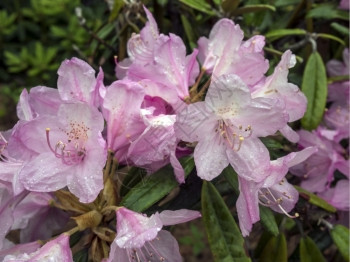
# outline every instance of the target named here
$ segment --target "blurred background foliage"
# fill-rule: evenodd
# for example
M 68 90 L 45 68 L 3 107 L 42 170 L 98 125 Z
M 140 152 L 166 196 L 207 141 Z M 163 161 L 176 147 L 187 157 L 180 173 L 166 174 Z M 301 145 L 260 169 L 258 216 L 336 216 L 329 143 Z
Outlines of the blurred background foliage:
M 189 51 L 196 47 L 196 41 L 201 36 L 208 36 L 212 27 L 220 18 L 229 17 L 239 24 L 245 33 L 245 39 L 257 34 L 266 35 L 265 55 L 270 62 L 269 75 L 278 62 L 283 51 L 290 49 L 296 54 L 298 63 L 290 72 L 290 81 L 302 87 L 304 69 L 313 50 L 318 52 L 325 63 L 331 59 L 341 59 L 342 50 L 349 45 L 349 14 L 347 10 L 339 10 L 339 1 L 293 0 L 249 0 L 245 1 L 231 0 L 122 0 L 0 0 L 0 130 L 11 128 L 16 122 L 16 103 L 22 89 L 40 85 L 56 87 L 57 70 L 62 60 L 75 56 L 85 60 L 97 70 L 101 65 L 105 73 L 105 85 L 109 84 L 116 79 L 114 72 L 115 59 L 121 60 L 127 56 L 126 44 L 132 33 L 138 33 L 147 21 L 142 7 L 143 3 L 152 11 L 162 33 L 174 33 L 182 37 Z M 267 211 L 262 211 L 266 220 L 256 224 L 253 232 L 247 242 L 251 257 L 267 256 L 270 261 L 286 261 L 287 255 L 290 261 L 299 261 L 305 249 L 318 257 L 317 250 L 321 250 L 325 256 L 333 261 L 343 261 L 342 256 L 334 247 L 331 234 L 316 225 L 321 217 L 327 216 L 333 211 L 311 205 L 310 198 L 306 193 L 296 208 L 304 220 L 295 221 Z M 180 243 L 187 246 L 194 242 L 198 242 L 188 256 L 184 254 L 187 261 L 196 261 L 189 259 L 190 255 L 201 256 L 203 252 L 208 252 L 200 242 L 203 236 L 196 226 L 191 226 L 186 237 L 180 238 Z M 236 182 L 218 178 L 214 183 L 222 196 L 232 211 L 236 199 L 224 197 L 235 191 L 231 186 Z M 287 145 L 282 145 L 281 141 L 265 140 L 264 142 L 270 150 L 271 156 L 275 159 L 285 153 Z M 190 195 L 193 203 L 200 201 L 200 194 L 194 190 L 201 181 L 191 177 L 184 190 Z M 321 112 L 321 118 L 325 108 L 318 108 Z M 265 254 L 274 249 L 277 253 Z M 328 83 L 336 80 L 328 78 Z M 170 206 L 178 202 L 173 201 Z M 262 224 L 266 230 L 264 234 Z

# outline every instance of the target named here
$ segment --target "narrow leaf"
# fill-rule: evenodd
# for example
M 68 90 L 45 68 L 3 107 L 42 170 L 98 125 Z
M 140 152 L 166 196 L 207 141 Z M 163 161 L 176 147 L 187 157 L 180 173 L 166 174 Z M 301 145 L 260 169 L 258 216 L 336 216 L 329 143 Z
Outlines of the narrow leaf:
M 308 201 L 309 203 L 314 205 L 320 207 L 329 212 L 334 213 L 336 212 L 336 208 L 323 199 L 312 193 L 298 186 L 294 186 L 298 191 L 301 197 L 302 197 Z
M 233 189 L 236 194 L 238 195 L 240 194 L 239 187 L 238 179 L 237 174 L 230 164 L 229 166 L 225 168 L 222 172 L 222 173 L 227 181 Z
M 180 0 L 182 3 L 197 10 L 212 16 L 213 15 L 215 15 L 215 13 L 212 9 L 212 8 L 206 1 L 202 0 Z
M 224 12 L 229 14 L 235 11 L 239 5 L 240 4 L 240 0 L 223 0 L 221 4 L 222 9 Z
M 263 206 L 260 206 L 260 216 L 261 222 L 266 230 L 275 236 L 278 236 L 279 232 L 279 230 L 274 216 L 272 211 L 268 208 Z
M 257 4 L 255 5 L 246 5 L 240 8 L 236 9 L 233 13 L 233 15 L 238 16 L 236 15 L 241 15 L 243 14 L 256 12 L 269 10 L 270 11 L 276 11 L 275 7 L 271 5 L 263 4 Z
M 349 36 L 349 28 L 340 24 L 336 22 L 332 22 L 334 23 L 331 23 L 331 26 L 332 28 L 340 33 L 345 36 Z
M 181 19 L 183 27 L 185 31 L 186 36 L 189 42 L 191 49 L 193 49 L 194 48 L 196 44 L 195 44 L 196 42 L 194 33 L 192 29 L 193 26 L 191 25 L 186 16 L 182 15 L 181 14 Z
M 308 130 L 312 130 L 316 128 L 322 120 L 325 109 L 327 96 L 327 80 L 325 67 L 321 57 L 318 52 L 313 52 L 310 56 L 307 62 L 306 67 L 304 71 L 302 83 L 302 90 L 306 96 L 308 101 L 307 110 L 304 116 L 301 121 L 303 128 Z
M 214 260 L 220 262 L 241 261 L 239 262 L 252 261 L 246 255 L 245 250 L 243 246 L 244 242 L 243 238 L 233 218 L 224 201 L 214 186 L 210 182 L 204 181 L 202 188 L 202 211 L 203 219 L 207 234 L 211 250 L 214 256 Z
M 284 234 L 280 234 L 276 237 L 272 237 L 266 245 L 260 257 L 260 262 L 288 262 L 287 245 L 286 240 Z
M 318 33 L 317 36 L 319 37 L 328 39 L 336 41 L 341 44 L 344 45 L 345 45 L 345 42 L 341 39 L 333 35 L 329 34 L 322 33 Z
M 120 205 L 128 208 L 135 211 L 140 212 L 145 210 L 150 207 L 164 197 L 173 189 L 178 185 L 174 175 L 173 168 L 169 165 L 167 165 L 137 184 L 136 186 L 129 191 L 123 199 Z M 184 157 L 180 161 L 184 168 L 186 176 L 191 172 L 194 167 L 194 162 L 193 158 L 189 157 Z
M 331 231 L 331 235 L 333 240 L 335 244 L 338 248 L 343 257 L 346 261 L 349 261 L 350 254 L 349 253 L 349 237 L 350 239 L 349 229 L 346 227 L 342 225 L 335 225 Z
M 326 261 L 324 257 L 319 249 L 315 243 L 310 237 L 306 236 L 306 237 L 301 239 L 300 242 L 300 249 L 299 247 L 300 255 L 300 261 L 303 262 L 313 262 L 315 261 L 320 262 L 324 262 Z
M 114 0 L 114 4 L 109 17 L 108 20 L 110 22 L 114 21 L 118 16 L 119 13 L 121 9 L 124 5 L 124 1 L 122 0 Z
M 266 38 L 273 40 L 276 40 L 282 37 L 293 35 L 306 35 L 307 32 L 303 29 L 277 29 L 272 31 L 271 31 L 266 34 Z

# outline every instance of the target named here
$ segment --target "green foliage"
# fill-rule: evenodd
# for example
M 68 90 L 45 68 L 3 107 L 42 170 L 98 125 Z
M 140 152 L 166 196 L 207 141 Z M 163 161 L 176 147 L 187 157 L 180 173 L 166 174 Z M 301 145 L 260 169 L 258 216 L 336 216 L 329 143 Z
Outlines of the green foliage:
M 198 256 L 203 251 L 205 247 L 204 238 L 204 233 L 196 226 L 192 224 L 190 224 L 190 228 L 191 234 L 180 238 L 179 240 L 179 244 L 180 243 L 187 246 L 192 246 L 192 251 L 195 256 Z
M 322 254 L 315 243 L 310 237 L 306 236 L 300 240 L 300 244 L 299 248 L 300 254 L 300 261 L 303 262 L 313 262 L 315 261 L 320 262 L 324 262 L 326 261 Z
M 278 236 L 279 232 L 279 230 L 274 216 L 272 211 L 268 208 L 264 206 L 260 206 L 260 216 L 261 222 L 265 229 L 274 236 Z
M 335 244 L 338 248 L 343 257 L 346 261 L 349 261 L 350 256 L 349 249 L 349 245 L 350 233 L 348 228 L 342 225 L 335 225 L 331 230 L 331 235 L 333 240 Z
M 302 125 L 305 129 L 310 130 L 317 128 L 323 117 L 325 109 L 328 90 L 326 72 L 324 64 L 322 59 L 318 52 L 313 52 L 310 56 L 307 62 L 303 75 L 302 90 L 308 100 L 307 109 L 306 113 L 301 121 Z
M 204 181 L 202 188 L 202 214 L 209 242 L 215 261 L 225 262 L 238 261 L 242 262 L 245 261 L 251 261 L 246 255 L 243 246 L 244 241 L 238 228 L 232 216 L 220 194 L 210 182 Z
M 336 212 L 336 208 L 329 204 L 328 202 L 314 194 L 298 186 L 294 186 L 299 192 L 299 194 L 309 202 L 309 203 L 314 205 L 320 207 L 329 212 L 334 213 Z
M 277 236 L 272 236 L 266 245 L 260 256 L 260 260 L 258 261 L 265 262 L 287 262 L 288 260 L 287 247 L 286 239 L 284 235 L 285 234 L 280 234 Z
M 127 193 L 123 199 L 120 205 L 124 206 L 130 209 L 135 211 L 140 212 L 144 211 L 160 200 L 164 197 L 173 189 L 178 185 L 178 183 L 175 178 L 173 170 L 171 166 L 167 165 L 159 170 L 153 174 L 140 182 Z M 186 177 L 191 171 L 194 167 L 194 162 L 193 158 L 186 157 L 180 161 L 184 168 Z

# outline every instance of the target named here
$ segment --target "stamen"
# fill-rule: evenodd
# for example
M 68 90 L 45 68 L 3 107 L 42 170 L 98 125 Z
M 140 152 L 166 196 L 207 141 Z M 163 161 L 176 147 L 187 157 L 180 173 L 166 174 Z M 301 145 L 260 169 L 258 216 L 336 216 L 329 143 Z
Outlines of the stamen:
M 284 208 L 280 205 L 278 200 L 282 199 L 280 197 L 277 201 L 276 199 L 272 193 L 269 188 L 266 188 L 270 194 L 272 198 L 273 198 L 277 205 L 284 214 L 290 218 L 295 218 L 299 217 L 299 214 L 297 213 L 293 214 L 295 215 L 293 216 L 289 214 L 288 213 Z

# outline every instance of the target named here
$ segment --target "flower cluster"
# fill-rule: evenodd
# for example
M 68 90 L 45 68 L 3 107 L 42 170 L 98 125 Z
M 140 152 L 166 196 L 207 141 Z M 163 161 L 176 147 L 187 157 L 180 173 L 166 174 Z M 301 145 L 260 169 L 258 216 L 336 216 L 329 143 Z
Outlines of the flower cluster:
M 340 143 L 341 141 L 349 138 L 349 118 L 350 106 L 349 101 L 350 81 L 331 83 L 328 87 L 328 98 L 329 106 L 324 115 L 323 124 L 312 132 L 301 130 L 298 132 L 301 138 L 298 144 L 300 148 L 314 146 L 318 148 L 318 152 L 312 156 L 306 161 L 292 168 L 291 171 L 294 175 L 301 177 L 301 186 L 310 191 L 317 193 L 335 207 L 340 210 L 349 211 L 350 206 L 349 199 L 349 182 L 350 170 L 348 155 L 348 145 L 345 149 Z M 327 63 L 327 70 L 330 77 L 347 75 L 349 71 L 349 49 L 345 49 L 343 53 L 343 62 L 332 60 Z M 335 172 L 336 170 L 344 176 L 340 179 L 335 179 Z
M 272 75 L 266 76 L 269 65 L 263 54 L 264 37 L 259 35 L 243 41 L 243 31 L 229 19 L 222 19 L 215 24 L 208 38 L 200 37 L 197 48 L 188 56 L 183 41 L 174 34 L 166 35 L 160 34 L 156 23 L 150 12 L 145 8 L 148 21 L 139 34 L 134 34 L 128 42 L 128 58 L 116 64 L 116 73 L 118 80 L 105 87 L 102 68 L 96 76 L 94 69 L 84 61 L 74 58 L 63 62 L 58 71 L 57 89 L 41 86 L 22 92 L 17 109 L 19 120 L 12 130 L 1 133 L 0 186 L 1 190 L 0 207 L 0 257 L 7 261 L 50 261 L 72 261 L 72 255 L 68 244 L 69 234 L 90 229 L 92 246 L 100 248 L 102 255 L 94 260 L 103 259 L 109 261 L 182 261 L 175 239 L 161 227 L 189 221 L 200 216 L 200 212 L 187 210 L 157 212 L 150 217 L 119 206 L 120 198 L 115 181 L 116 165 L 123 166 L 128 165 L 145 168 L 149 174 L 170 163 L 179 184 L 185 183 L 185 171 L 177 158 L 193 153 L 198 177 L 207 180 L 215 179 L 229 163 L 238 174 L 240 194 L 236 204 L 240 226 L 243 236 L 249 235 L 253 224 L 259 220 L 259 204 L 267 206 L 277 212 L 288 214 L 294 207 L 298 199 L 298 191 L 284 178 L 290 168 L 295 167 L 317 151 L 317 145 L 304 145 L 302 150 L 271 161 L 269 151 L 259 138 L 281 133 L 291 142 L 303 141 L 304 133 L 297 133 L 287 124 L 301 119 L 306 109 L 306 98 L 296 85 L 288 82 L 288 70 L 296 64 L 295 56 L 288 50 L 282 56 Z M 339 122 L 334 120 L 341 112 L 344 101 L 333 100 L 325 121 L 337 129 L 336 139 L 342 139 L 347 131 L 345 126 L 338 127 Z M 45 244 L 40 249 L 36 239 L 48 239 L 60 232 L 70 215 L 78 226 Z M 15 245 L 5 237 L 10 230 L 20 229 L 20 245 Z M 334 159 L 333 170 L 344 164 Z M 111 219 L 111 211 L 117 214 Z M 110 225 L 116 220 L 116 228 Z M 40 222 L 40 230 L 34 232 Z

